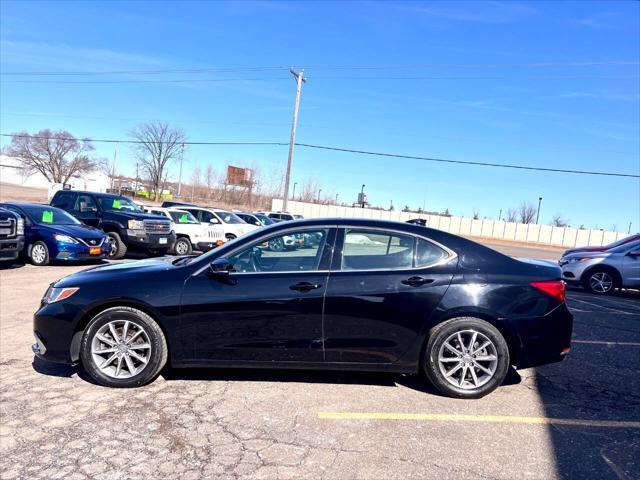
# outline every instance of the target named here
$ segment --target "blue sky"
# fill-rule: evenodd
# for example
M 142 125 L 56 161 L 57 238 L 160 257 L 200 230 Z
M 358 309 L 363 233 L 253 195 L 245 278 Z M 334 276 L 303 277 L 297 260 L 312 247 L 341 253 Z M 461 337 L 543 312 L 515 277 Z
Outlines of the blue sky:
M 226 72 L 76 76 L 2 76 L 0 105 L 2 133 L 63 128 L 78 136 L 122 139 L 139 122 L 162 119 L 184 129 L 191 141 L 288 141 L 295 86 L 287 66 L 305 67 L 309 80 L 302 90 L 298 142 L 432 157 L 574 169 L 640 173 L 640 4 L 636 2 L 339 2 L 177 2 L 73 2 L 67 3 L 1 2 L 0 67 L 2 72 L 138 71 L 229 68 Z M 574 226 L 627 229 L 640 230 L 640 179 L 597 177 L 391 159 L 297 148 L 292 181 L 317 180 L 323 190 L 351 203 L 364 182 L 372 204 L 448 209 L 455 214 L 497 217 L 499 211 L 542 196 L 541 222 L 547 223 L 559 212 Z M 263 177 L 285 168 L 287 147 L 191 147 L 187 149 L 188 169 L 211 162 L 220 171 L 228 164 L 258 167 Z M 131 149 L 121 145 L 119 155 L 124 173 L 133 173 Z M 113 145 L 96 143 L 98 155 L 113 156 Z M 253 71 L 236 67 L 279 67 Z M 41 82 L 115 82 L 121 83 L 46 83 Z

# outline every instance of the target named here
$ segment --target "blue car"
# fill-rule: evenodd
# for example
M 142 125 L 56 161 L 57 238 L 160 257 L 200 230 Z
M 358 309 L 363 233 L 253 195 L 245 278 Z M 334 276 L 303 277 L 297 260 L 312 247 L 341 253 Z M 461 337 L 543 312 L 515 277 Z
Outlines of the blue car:
M 39 266 L 46 265 L 55 260 L 76 261 L 97 260 L 107 258 L 109 246 L 108 240 L 104 232 L 96 228 L 85 225 L 63 210 L 47 205 L 12 202 L 10 203 L 0 203 L 0 207 L 13 211 L 20 215 L 25 220 L 25 228 L 24 255 L 30 259 L 33 264 Z

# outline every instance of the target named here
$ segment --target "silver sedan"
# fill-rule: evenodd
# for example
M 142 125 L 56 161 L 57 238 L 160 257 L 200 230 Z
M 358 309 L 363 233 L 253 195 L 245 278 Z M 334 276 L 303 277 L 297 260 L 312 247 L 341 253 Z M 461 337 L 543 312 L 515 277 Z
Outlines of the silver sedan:
M 562 277 L 568 283 L 581 284 L 585 289 L 598 294 L 607 294 L 618 288 L 640 288 L 640 240 L 600 252 L 578 252 L 565 255 L 560 259 L 559 263 L 562 269 Z

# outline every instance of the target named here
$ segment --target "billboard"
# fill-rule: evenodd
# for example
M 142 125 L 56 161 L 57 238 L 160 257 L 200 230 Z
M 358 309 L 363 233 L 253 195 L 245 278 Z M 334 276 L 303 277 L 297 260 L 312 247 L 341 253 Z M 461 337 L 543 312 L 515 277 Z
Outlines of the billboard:
M 246 168 L 242 168 L 229 165 L 227 168 L 227 174 L 226 183 L 229 185 L 246 186 L 248 187 L 252 185 L 253 181 L 253 170 Z

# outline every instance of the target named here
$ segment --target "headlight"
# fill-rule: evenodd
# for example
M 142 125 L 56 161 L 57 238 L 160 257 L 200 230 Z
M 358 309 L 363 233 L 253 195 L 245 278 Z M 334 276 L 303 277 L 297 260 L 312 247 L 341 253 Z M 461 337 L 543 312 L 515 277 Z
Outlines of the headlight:
M 128 223 L 128 229 L 133 230 L 144 230 L 144 222 L 139 220 L 129 220 Z
M 19 235 L 24 235 L 24 219 L 20 218 L 19 218 L 17 222 L 17 227 L 16 234 Z
M 567 263 L 575 263 L 588 261 L 593 259 L 588 257 L 587 257 L 585 258 L 572 258 L 567 260 Z
M 42 300 L 43 303 L 48 304 L 56 302 L 68 298 L 80 289 L 77 287 L 71 287 L 63 288 L 49 287 Z
M 54 239 L 59 242 L 68 243 L 73 243 L 77 245 L 78 241 L 71 237 L 67 235 L 61 234 L 54 234 Z

